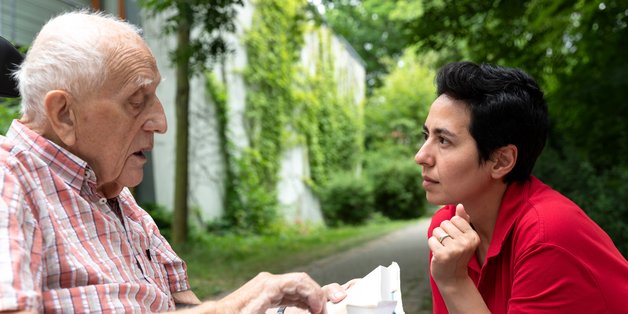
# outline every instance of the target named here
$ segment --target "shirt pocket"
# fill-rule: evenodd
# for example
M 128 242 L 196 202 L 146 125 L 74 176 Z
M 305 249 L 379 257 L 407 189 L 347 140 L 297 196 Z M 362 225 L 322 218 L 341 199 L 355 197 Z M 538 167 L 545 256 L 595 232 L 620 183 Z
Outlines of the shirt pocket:
M 170 295 L 170 290 L 169 288 L 167 271 L 165 267 L 163 259 L 158 252 L 149 234 L 148 239 L 143 239 L 140 252 L 136 252 L 139 255 L 137 259 L 141 267 L 145 278 L 149 283 L 157 286 L 164 294 Z

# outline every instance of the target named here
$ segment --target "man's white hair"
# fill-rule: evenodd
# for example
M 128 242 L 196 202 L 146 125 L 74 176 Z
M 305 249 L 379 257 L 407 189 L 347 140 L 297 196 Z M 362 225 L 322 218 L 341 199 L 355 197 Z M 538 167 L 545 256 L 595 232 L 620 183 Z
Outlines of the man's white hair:
M 64 90 L 68 92 L 74 97 L 78 98 L 87 96 L 91 92 L 99 90 L 106 80 L 108 75 L 107 62 L 112 50 L 121 45 L 120 40 L 139 35 L 142 31 L 137 27 L 114 16 L 96 12 L 83 10 L 61 14 L 51 19 L 44 25 L 36 37 L 22 64 L 14 74 L 17 80 L 21 97 L 21 113 L 40 126 L 46 119 L 43 103 L 45 95 L 52 90 Z

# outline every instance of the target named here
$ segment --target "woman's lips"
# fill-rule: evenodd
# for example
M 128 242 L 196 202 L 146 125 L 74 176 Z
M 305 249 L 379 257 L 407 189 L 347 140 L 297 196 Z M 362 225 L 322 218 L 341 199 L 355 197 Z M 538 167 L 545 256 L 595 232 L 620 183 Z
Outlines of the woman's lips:
M 424 188 L 429 188 L 429 187 L 439 183 L 439 182 L 427 176 L 423 176 L 423 180 L 422 185 Z

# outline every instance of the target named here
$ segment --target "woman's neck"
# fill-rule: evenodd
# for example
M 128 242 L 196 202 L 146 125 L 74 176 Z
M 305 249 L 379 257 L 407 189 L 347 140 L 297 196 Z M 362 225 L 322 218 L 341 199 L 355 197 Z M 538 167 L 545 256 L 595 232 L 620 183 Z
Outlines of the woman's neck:
M 507 188 L 507 184 L 501 182 L 497 182 L 493 185 L 490 185 L 489 187 L 482 196 L 474 200 L 463 203 L 465 210 L 470 217 L 470 221 L 474 229 L 478 234 L 480 238 L 480 244 L 477 251 L 480 264 L 484 262 L 492 237 L 501 204 L 502 199 Z

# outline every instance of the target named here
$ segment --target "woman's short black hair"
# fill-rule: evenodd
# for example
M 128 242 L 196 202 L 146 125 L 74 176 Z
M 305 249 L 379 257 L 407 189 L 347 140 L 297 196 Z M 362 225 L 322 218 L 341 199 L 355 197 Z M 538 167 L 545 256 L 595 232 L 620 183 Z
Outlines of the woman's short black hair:
M 484 64 L 477 64 L 470 62 L 457 62 L 446 65 L 440 69 L 436 77 L 437 91 L 439 96 L 443 94 L 465 103 L 470 111 L 471 119 L 469 130 L 471 135 L 476 141 L 481 163 L 487 161 L 495 150 L 509 144 L 515 145 L 519 151 L 516 163 L 512 171 L 505 176 L 504 182 L 524 181 L 528 179 L 537 159 L 544 147 L 548 133 L 549 125 L 547 105 L 542 91 L 534 79 L 520 69 Z

